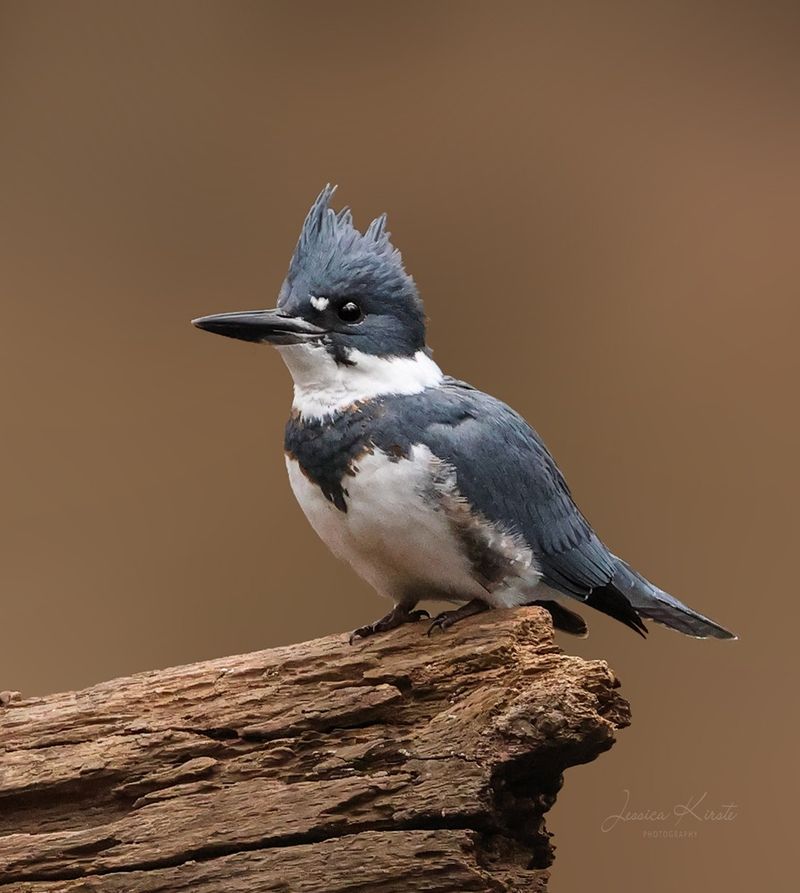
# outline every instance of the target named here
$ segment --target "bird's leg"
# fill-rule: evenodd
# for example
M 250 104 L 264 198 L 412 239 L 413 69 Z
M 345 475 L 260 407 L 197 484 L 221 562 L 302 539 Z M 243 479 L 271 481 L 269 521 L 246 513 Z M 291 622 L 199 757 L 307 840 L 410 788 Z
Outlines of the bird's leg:
M 412 610 L 413 605 L 399 603 L 388 614 L 373 623 L 357 628 L 350 634 L 349 641 L 351 645 L 358 639 L 367 638 L 377 633 L 385 632 L 396 628 L 406 623 L 415 622 L 431 616 L 425 609 Z
M 490 605 L 481 599 L 475 598 L 459 607 L 458 609 L 442 612 L 434 619 L 428 630 L 429 637 L 435 628 L 443 631 L 451 627 L 456 623 L 464 619 L 483 612 L 490 609 Z

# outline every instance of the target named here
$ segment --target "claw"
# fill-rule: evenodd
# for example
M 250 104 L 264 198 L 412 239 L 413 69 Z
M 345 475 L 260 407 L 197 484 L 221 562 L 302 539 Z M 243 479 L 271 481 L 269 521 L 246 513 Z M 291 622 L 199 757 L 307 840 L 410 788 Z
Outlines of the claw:
M 452 626 L 455 621 L 448 622 L 450 616 L 456 612 L 454 611 L 448 611 L 438 614 L 433 620 L 427 631 L 427 636 L 430 637 L 435 628 L 443 632 L 451 626 Z
M 408 610 L 404 608 L 395 607 L 391 612 L 373 623 L 355 629 L 349 636 L 349 644 L 353 645 L 358 639 L 365 639 L 377 633 L 388 631 L 409 622 L 415 622 L 430 617 L 429 612 L 423 609 L 413 610 Z
M 444 631 L 463 619 L 483 612 L 489 609 L 490 605 L 476 598 L 460 606 L 458 609 L 442 612 L 434 619 L 427 632 L 429 637 L 436 628 Z
M 357 628 L 350 633 L 348 642 L 351 646 L 355 643 L 357 639 L 366 638 L 376 632 L 372 625 L 368 625 Z

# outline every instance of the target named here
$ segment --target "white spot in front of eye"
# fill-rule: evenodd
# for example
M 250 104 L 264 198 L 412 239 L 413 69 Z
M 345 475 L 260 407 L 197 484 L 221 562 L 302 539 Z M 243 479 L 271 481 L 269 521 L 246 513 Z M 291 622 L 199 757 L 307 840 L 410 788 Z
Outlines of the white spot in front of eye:
M 328 307 L 329 303 L 329 299 L 324 297 L 316 297 L 312 296 L 310 299 L 312 305 L 317 311 L 322 312 Z

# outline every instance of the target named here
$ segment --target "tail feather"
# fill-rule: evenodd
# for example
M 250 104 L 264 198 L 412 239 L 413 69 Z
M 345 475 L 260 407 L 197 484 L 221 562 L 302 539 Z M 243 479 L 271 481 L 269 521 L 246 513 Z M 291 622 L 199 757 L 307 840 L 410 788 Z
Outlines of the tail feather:
M 568 609 L 558 602 L 551 599 L 542 599 L 527 603 L 545 608 L 551 615 L 554 628 L 579 637 L 584 637 L 588 635 L 588 629 L 586 623 L 580 615 Z
M 640 616 L 625 593 L 621 592 L 613 582 L 603 586 L 594 588 L 585 600 L 586 604 L 612 617 L 630 628 L 645 638 L 648 631 Z
M 664 591 L 652 584 L 630 567 L 627 563 L 615 556 L 617 569 L 610 587 L 618 591 L 627 600 L 637 614 L 690 636 L 700 638 L 737 639 L 735 635 L 709 618 L 695 611 Z

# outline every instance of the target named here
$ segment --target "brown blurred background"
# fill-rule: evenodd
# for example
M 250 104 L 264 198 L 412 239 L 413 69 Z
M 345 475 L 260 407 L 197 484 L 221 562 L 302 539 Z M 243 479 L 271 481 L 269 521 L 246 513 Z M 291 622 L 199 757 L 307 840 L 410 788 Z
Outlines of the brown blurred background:
M 315 539 L 290 494 L 282 459 L 282 432 L 290 401 L 289 376 L 273 351 L 199 334 L 188 322 L 198 314 L 273 305 L 306 208 L 326 180 L 334 181 L 362 224 L 387 208 L 394 236 L 426 298 L 437 361 L 448 370 L 508 400 L 538 427 L 559 460 L 581 505 L 609 544 L 660 584 L 739 632 L 740 643 L 696 642 L 656 628 L 647 643 L 595 613 L 588 641 L 562 640 L 571 652 L 609 659 L 633 705 L 634 724 L 599 762 L 570 772 L 550 823 L 559 847 L 552 889 L 788 889 L 797 729 L 797 348 L 800 66 L 797 4 L 303 3 L 2 3 L 0 7 L 0 335 L 2 450 L 0 686 L 34 694 L 81 686 L 117 675 L 345 631 L 378 616 L 385 605 Z M 733 821 L 680 823 L 693 837 L 647 837 L 674 824 L 625 823 L 604 834 L 602 819 L 620 810 L 628 788 L 631 810 L 667 809 L 707 795 L 701 809 L 735 803 Z

